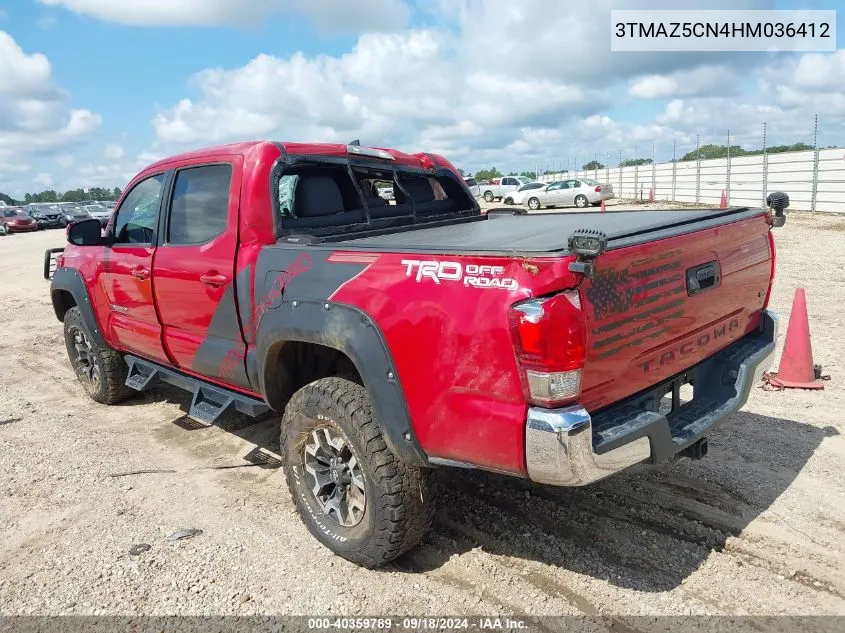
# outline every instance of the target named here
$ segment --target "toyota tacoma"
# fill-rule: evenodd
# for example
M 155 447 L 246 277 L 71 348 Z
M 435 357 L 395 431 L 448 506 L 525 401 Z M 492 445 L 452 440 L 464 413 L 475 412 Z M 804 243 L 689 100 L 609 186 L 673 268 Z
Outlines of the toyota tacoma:
M 44 269 L 71 363 L 82 386 L 96 403 L 113 404 L 164 381 L 191 392 L 190 418 L 210 426 L 228 409 L 254 416 L 279 412 L 283 469 L 293 501 L 310 533 L 335 553 L 366 567 L 380 566 L 414 547 L 426 533 L 432 518 L 434 470 L 444 467 L 480 468 L 555 486 L 584 486 L 639 463 L 661 464 L 681 456 L 703 458 L 712 427 L 742 406 L 772 357 L 778 319 L 767 309 L 776 261 L 771 229 L 784 223 L 787 195 L 771 194 L 768 208 L 744 208 L 517 215 L 505 208 L 484 214 L 456 168 L 442 156 L 360 146 L 259 141 L 204 149 L 155 162 L 130 181 L 104 231 L 96 218 L 69 226 L 67 247 L 46 252 Z M 392 200 L 378 194 L 383 183 L 392 183 Z

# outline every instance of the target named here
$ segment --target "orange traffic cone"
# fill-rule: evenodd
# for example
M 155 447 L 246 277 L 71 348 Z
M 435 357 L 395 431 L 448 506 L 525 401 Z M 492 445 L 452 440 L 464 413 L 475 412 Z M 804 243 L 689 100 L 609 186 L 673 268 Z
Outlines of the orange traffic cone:
M 652 202 L 654 202 L 654 192 L 652 188 L 651 190 L 650 188 L 648 201 L 651 203 Z
M 605 201 L 603 198 L 601 202 L 601 208 L 600 206 L 601 212 L 605 212 L 606 210 L 606 206 Z
M 721 194 L 720 207 L 720 208 L 724 209 L 727 208 L 727 201 L 725 191 L 723 190 Z
M 806 303 L 804 288 L 796 288 L 782 356 L 777 374 L 772 376 L 769 381 L 773 386 L 783 388 L 824 389 L 824 384 L 822 380 L 816 378 L 813 361 Z

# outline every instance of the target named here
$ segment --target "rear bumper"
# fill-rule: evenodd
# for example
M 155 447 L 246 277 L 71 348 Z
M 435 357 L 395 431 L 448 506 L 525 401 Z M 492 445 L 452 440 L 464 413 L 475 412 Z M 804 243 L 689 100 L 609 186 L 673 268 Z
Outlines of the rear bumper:
M 759 329 L 737 341 L 705 361 L 668 381 L 593 415 L 577 405 L 559 409 L 529 408 L 526 422 L 525 445 L 528 476 L 534 482 L 562 486 L 580 486 L 589 484 L 641 462 L 661 463 L 669 460 L 697 442 L 717 423 L 744 405 L 753 387 L 772 365 L 778 324 L 777 316 L 772 311 L 764 311 Z M 689 403 L 665 415 L 657 411 L 662 397 L 681 382 L 694 382 L 694 397 Z

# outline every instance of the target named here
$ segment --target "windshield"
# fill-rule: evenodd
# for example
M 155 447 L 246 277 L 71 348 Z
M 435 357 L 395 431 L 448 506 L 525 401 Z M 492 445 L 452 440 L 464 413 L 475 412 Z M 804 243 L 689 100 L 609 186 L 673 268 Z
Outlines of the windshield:
M 12 217 L 23 216 L 24 214 L 18 211 L 13 209 L 8 209 L 10 210 L 4 210 L 4 217 Z

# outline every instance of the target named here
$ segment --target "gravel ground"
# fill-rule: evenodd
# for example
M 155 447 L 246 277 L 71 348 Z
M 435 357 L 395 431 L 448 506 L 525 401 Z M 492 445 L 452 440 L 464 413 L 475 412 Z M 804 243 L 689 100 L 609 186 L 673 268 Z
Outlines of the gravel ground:
M 845 301 L 845 218 L 793 214 L 778 235 L 778 271 L 771 305 L 782 315 L 781 344 L 795 286 L 806 287 L 815 357 L 833 377 L 823 392 L 754 390 L 747 406 L 711 435 L 709 457 L 660 467 L 642 466 L 584 489 L 555 489 L 482 472 L 441 471 L 447 492 L 433 531 L 421 547 L 380 571 L 363 570 L 333 555 L 311 538 L 295 513 L 276 462 L 278 419 L 227 418 L 219 427 L 196 429 L 184 421 L 189 395 L 164 386 L 111 408 L 88 401 L 72 374 L 41 270 L 44 249 L 62 244 L 61 230 L 0 238 L 0 312 L 4 326 L 0 352 L 0 614 L 208 615 L 213 614 L 535 614 L 601 615 L 611 626 L 625 616 L 711 614 L 845 614 L 845 419 L 841 311 Z M 202 532 L 177 541 L 167 538 L 186 527 Z M 150 548 L 134 556 L 129 549 L 141 543 Z M 115 477 L 136 470 L 168 471 Z

